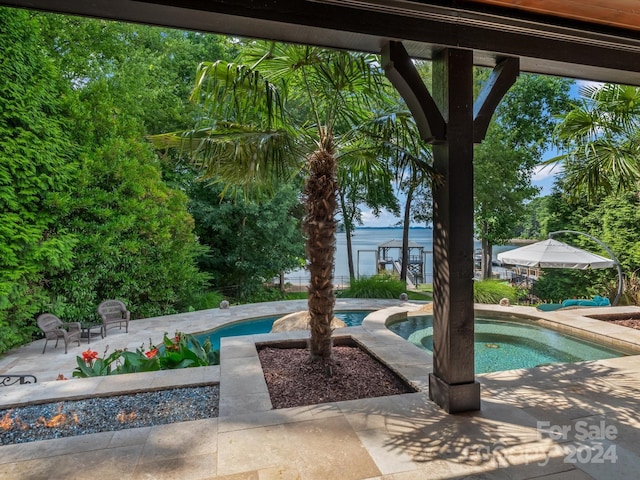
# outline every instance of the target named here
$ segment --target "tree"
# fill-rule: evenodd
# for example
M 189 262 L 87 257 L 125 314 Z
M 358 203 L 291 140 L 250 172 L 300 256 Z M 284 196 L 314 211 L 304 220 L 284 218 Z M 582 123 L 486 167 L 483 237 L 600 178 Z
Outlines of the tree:
M 549 196 L 535 197 L 529 202 L 525 204 L 525 213 L 514 230 L 515 238 L 534 239 L 540 239 L 544 238 L 543 233 L 548 215 L 547 201 Z
M 241 299 L 248 298 L 262 287 L 264 282 L 269 281 L 281 272 L 300 267 L 304 260 L 304 239 L 300 228 L 301 218 L 299 199 L 299 190 L 292 185 L 283 185 L 272 198 L 261 200 L 220 198 L 222 191 L 222 185 L 195 180 L 195 175 L 187 175 L 191 179 L 186 190 L 191 200 L 188 208 L 195 220 L 195 231 L 201 243 L 209 247 L 209 252 L 200 259 L 199 266 L 212 276 L 212 284 L 220 290 Z
M 531 176 L 542 154 L 552 143 L 551 135 L 557 121 L 557 115 L 565 111 L 570 103 L 568 94 L 571 81 L 566 79 L 524 74 L 519 78 L 497 107 L 485 140 L 476 147 L 474 155 L 474 181 L 476 234 L 482 243 L 482 278 L 491 277 L 492 245 L 504 242 L 511 238 L 515 224 L 524 212 L 524 203 L 535 196 L 537 192 L 530 184 Z M 480 70 L 477 74 L 478 86 L 487 77 L 488 71 Z
M 355 279 L 355 271 L 353 259 L 352 237 L 356 224 L 362 225 L 361 208 L 363 204 L 371 208 L 374 215 L 378 216 L 383 208 L 393 212 L 398 212 L 398 202 L 392 187 L 391 176 L 387 163 L 380 159 L 380 147 L 371 146 L 372 141 L 365 141 L 365 145 L 359 148 L 349 149 L 346 154 L 338 158 L 338 190 L 339 210 L 341 214 L 345 232 L 349 273 L 350 279 Z
M 36 330 L 34 317 L 47 307 L 46 281 L 52 272 L 70 269 L 76 236 L 61 225 L 60 220 L 68 209 L 73 197 L 69 194 L 77 165 L 74 156 L 74 148 L 68 134 L 69 124 L 66 120 L 70 107 L 67 91 L 54 64 L 48 59 L 40 47 L 38 24 L 25 11 L 0 8 L 0 110 L 0 353 L 29 340 Z
M 164 167 L 145 138 L 146 133 L 186 124 L 195 111 L 182 108 L 187 102 L 188 81 L 194 77 L 193 68 L 182 70 L 189 56 L 216 47 L 203 37 L 171 30 L 56 15 L 36 14 L 46 33 L 42 47 L 63 73 L 74 108 L 69 116 L 68 134 L 74 145 L 74 154 L 81 166 L 75 174 L 69 194 L 73 198 L 57 225 L 74 232 L 78 240 L 73 251 L 73 269 L 55 271 L 47 278 L 52 311 L 62 317 L 81 320 L 94 318 L 97 304 L 106 298 L 122 298 L 136 317 L 172 313 L 189 308 L 206 287 L 208 277 L 197 269 L 197 259 L 204 252 L 194 233 L 194 223 L 187 210 L 187 197 L 183 192 L 171 188 L 163 178 Z
M 310 282 L 308 296 L 311 336 L 309 347 L 311 359 L 323 362 L 329 370 L 332 359 L 331 321 L 335 302 L 332 280 L 335 244 L 337 196 L 337 174 L 336 155 L 341 149 L 341 140 L 357 126 L 371 117 L 372 103 L 380 89 L 384 77 L 375 56 L 328 50 L 306 46 L 255 43 L 255 50 L 243 52 L 248 65 L 230 64 L 224 62 L 204 63 L 200 67 L 193 96 L 206 113 L 201 122 L 191 131 L 152 137 L 158 147 L 174 146 L 191 153 L 193 161 L 211 178 L 219 177 L 246 188 L 264 190 L 277 183 L 277 179 L 300 172 L 301 165 L 306 179 L 304 194 L 306 209 L 304 225 Z
M 377 149 L 387 157 L 388 168 L 394 176 L 396 188 L 400 191 L 404 192 L 406 196 L 403 208 L 403 223 L 402 258 L 400 275 L 402 280 L 406 282 L 409 257 L 409 228 L 412 221 L 428 223 L 432 218 L 432 208 L 431 181 L 439 181 L 432 165 L 432 151 L 431 146 L 425 143 L 421 138 L 413 117 L 406 107 L 403 100 L 394 91 L 387 102 L 388 113 L 377 116 L 367 127 L 367 136 L 375 140 L 378 144 Z
M 634 191 L 637 187 L 640 177 L 640 88 L 621 85 L 606 84 L 585 86 L 580 89 L 581 101 L 564 117 L 555 130 L 555 138 L 565 153 L 548 162 L 563 164 L 566 187 L 570 193 L 577 196 L 584 193 L 591 199 L 614 192 Z
M 521 153 L 510 146 L 496 131 L 498 127 L 494 126 L 483 143 L 476 147 L 474 154 L 474 173 L 475 201 L 474 216 L 477 237 L 481 240 L 482 250 L 481 270 L 483 279 L 491 278 L 492 252 L 492 245 L 503 243 L 513 237 L 515 225 L 519 222 L 524 214 L 526 201 L 536 195 L 538 190 L 530 184 L 532 166 L 527 167 L 527 160 Z

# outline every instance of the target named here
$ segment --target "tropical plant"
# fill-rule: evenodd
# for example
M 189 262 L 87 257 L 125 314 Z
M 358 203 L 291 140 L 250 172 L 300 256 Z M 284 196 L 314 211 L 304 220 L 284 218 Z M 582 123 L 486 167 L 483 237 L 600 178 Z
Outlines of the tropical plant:
M 376 56 L 328 50 L 315 47 L 258 43 L 243 53 L 248 65 L 213 62 L 200 65 L 192 98 L 201 105 L 204 113 L 200 121 L 193 130 L 150 137 L 157 147 L 176 147 L 189 154 L 192 162 L 201 168 L 205 176 L 256 192 L 269 191 L 281 179 L 302 173 L 306 180 L 304 191 L 306 210 L 304 227 L 310 283 L 308 293 L 308 307 L 311 318 L 310 358 L 327 363 L 332 361 L 331 321 L 335 302 L 332 280 L 335 244 L 337 195 L 338 190 L 336 156 L 351 143 L 355 127 L 369 121 L 378 108 L 376 101 L 380 96 L 385 81 Z
M 162 345 L 158 346 L 150 345 L 146 351 L 143 345 L 134 352 L 118 349 L 107 356 L 107 351 L 101 359 L 97 352 L 89 349 L 77 357 L 77 366 L 72 375 L 81 378 L 129 373 L 133 373 L 214 365 L 219 364 L 219 352 L 213 349 L 208 338 L 203 345 L 193 335 L 177 332 L 173 338 L 169 338 L 167 333 L 164 334 Z
M 565 186 L 574 197 L 584 193 L 591 199 L 608 193 L 635 190 L 640 179 L 640 87 L 609 84 L 588 84 L 580 88 L 581 100 L 562 120 L 557 127 L 554 135 L 557 142 L 565 153 L 549 160 L 549 164 L 561 163 L 563 165 Z

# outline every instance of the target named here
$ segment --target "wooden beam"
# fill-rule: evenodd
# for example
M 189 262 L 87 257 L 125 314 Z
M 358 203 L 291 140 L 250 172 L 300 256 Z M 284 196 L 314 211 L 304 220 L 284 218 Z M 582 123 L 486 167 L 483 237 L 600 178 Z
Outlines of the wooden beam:
M 233 35 L 378 53 L 386 42 L 401 40 L 412 58 L 430 59 L 445 47 L 469 49 L 474 52 L 474 64 L 493 68 L 503 57 L 520 57 L 520 69 L 527 72 L 633 85 L 640 85 L 640 38 L 635 31 L 616 29 L 599 30 L 597 25 L 568 25 L 538 21 L 505 14 L 488 13 L 468 8 L 457 8 L 437 0 L 414 2 L 395 0 L 306 0 L 154 0 L 137 1 L 129 0 L 0 0 L 1 5 L 173 27 Z
M 490 121 L 497 106 L 508 90 L 515 82 L 519 73 L 519 58 L 507 58 L 499 63 L 494 69 L 484 85 L 479 95 L 474 104 L 473 118 L 474 126 L 473 138 L 475 143 L 481 143 L 485 137 Z
M 444 141 L 446 134 L 446 125 L 441 113 L 426 87 L 402 43 L 393 41 L 384 44 L 382 50 L 382 64 L 386 75 L 405 101 L 415 120 L 422 139 L 431 143 Z

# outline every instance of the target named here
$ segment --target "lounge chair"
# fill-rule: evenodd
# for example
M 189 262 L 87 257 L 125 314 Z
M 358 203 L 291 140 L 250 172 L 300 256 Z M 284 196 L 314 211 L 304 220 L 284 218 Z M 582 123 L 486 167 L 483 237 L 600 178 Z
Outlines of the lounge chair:
M 118 324 L 121 329 L 124 323 L 125 326 L 125 330 L 128 334 L 128 326 L 130 318 L 130 313 L 124 303 L 118 300 L 105 300 L 98 306 L 97 311 L 102 320 L 103 326 L 102 325 L 103 336 L 107 337 L 107 328 L 112 325 Z
M 591 299 L 567 299 L 560 303 L 555 303 L 541 304 L 536 307 L 538 311 L 554 311 L 564 309 L 570 309 L 590 307 L 597 307 L 610 306 L 611 304 L 608 298 L 599 296 L 595 296 Z
M 78 346 L 80 346 L 81 328 L 80 322 L 64 322 L 54 315 L 49 313 L 43 313 L 37 319 L 37 324 L 44 334 L 45 338 L 45 343 L 42 354 L 44 354 L 48 341 L 54 339 L 56 340 L 56 344 L 54 348 L 57 348 L 58 342 L 61 337 L 64 341 L 65 347 L 65 355 L 67 352 L 67 348 L 69 343 L 75 340 L 78 342 Z

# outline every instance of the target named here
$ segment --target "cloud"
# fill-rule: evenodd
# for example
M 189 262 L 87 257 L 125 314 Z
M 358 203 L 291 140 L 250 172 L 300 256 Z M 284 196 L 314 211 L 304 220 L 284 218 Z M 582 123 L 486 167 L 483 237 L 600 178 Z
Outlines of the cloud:
M 532 182 L 541 181 L 548 178 L 556 176 L 563 171 L 562 165 L 558 164 L 554 165 L 542 165 L 535 168 L 532 177 Z
M 578 80 L 575 82 L 575 86 L 572 90 L 571 95 L 575 98 L 580 98 L 580 92 L 583 88 L 598 89 L 606 84 L 600 82 L 585 80 Z
M 387 212 L 383 212 L 377 217 L 369 210 L 363 210 L 362 215 L 363 224 L 368 227 L 387 227 L 396 225 L 400 219 L 400 218 L 393 215 Z

